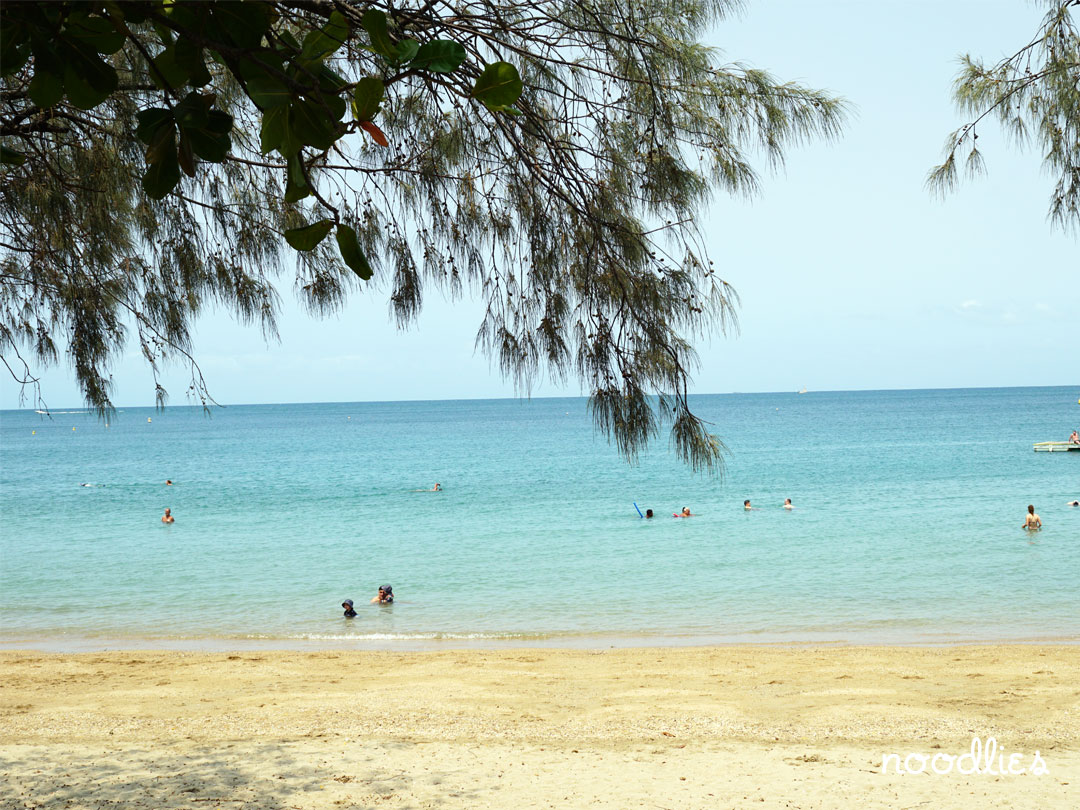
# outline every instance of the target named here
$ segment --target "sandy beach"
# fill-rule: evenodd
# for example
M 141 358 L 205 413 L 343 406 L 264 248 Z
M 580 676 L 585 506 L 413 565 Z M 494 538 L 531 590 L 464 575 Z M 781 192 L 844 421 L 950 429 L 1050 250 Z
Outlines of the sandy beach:
M 1011 645 L 955 648 L 785 648 L 749 647 L 582 650 L 445 651 L 413 653 L 339 651 L 214 653 L 130 652 L 70 654 L 0 653 L 0 805 L 23 808 L 393 808 L 522 807 L 703 808 L 1075 807 L 1080 796 L 1080 647 Z M 995 741 L 1027 770 L 1037 750 L 1048 768 L 1045 774 L 882 773 L 883 754 L 965 755 L 974 736 Z

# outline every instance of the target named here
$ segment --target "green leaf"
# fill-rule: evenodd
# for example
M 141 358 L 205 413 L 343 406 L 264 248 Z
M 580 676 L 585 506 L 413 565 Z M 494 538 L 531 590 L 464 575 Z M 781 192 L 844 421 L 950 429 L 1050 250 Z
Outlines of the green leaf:
M 175 46 L 169 46 L 151 60 L 155 69 L 150 70 L 151 77 L 157 87 L 164 90 L 166 86 L 176 89 L 183 87 L 187 82 L 189 76 L 188 71 L 177 62 Z
M 301 50 L 301 46 L 292 33 L 287 30 L 281 30 L 277 32 L 277 38 L 292 50 L 298 52 Z
M 176 120 L 181 129 L 182 138 L 186 139 L 194 153 L 204 160 L 217 163 L 223 161 L 231 148 L 230 134 L 232 129 L 233 117 L 223 111 L 210 109 L 216 99 L 212 94 L 203 95 L 193 91 L 175 107 Z
M 417 53 L 410 63 L 410 67 L 428 70 L 435 73 L 449 73 L 457 69 L 466 57 L 465 49 L 459 43 L 449 40 L 432 40 L 420 46 Z
M 315 103 L 323 105 L 327 108 L 334 124 L 341 121 L 345 113 L 349 103 L 341 96 L 330 94 L 321 94 L 314 98 Z M 335 125 L 334 127 L 335 135 L 335 140 L 340 136 Z
M 311 251 L 327 236 L 333 225 L 333 221 L 329 219 L 324 219 L 311 225 L 285 231 L 284 236 L 287 242 L 294 248 L 301 251 Z
M 64 86 L 62 76 L 48 69 L 43 64 L 35 63 L 35 71 L 28 88 L 29 97 L 34 104 L 42 108 L 49 108 L 58 103 L 64 94 Z
M 513 65 L 505 62 L 495 62 L 487 66 L 477 80 L 475 84 L 471 95 L 492 110 L 499 110 L 512 105 L 516 102 L 522 93 L 523 87 L 518 71 Z
M 280 57 L 276 55 L 267 55 L 265 59 L 248 59 L 241 63 L 241 74 L 244 79 L 248 95 L 261 109 L 266 110 L 288 104 L 292 97 L 290 89 L 276 73 L 284 70 Z
M 398 51 L 388 34 L 386 16 L 384 12 L 374 9 L 368 9 L 364 14 L 361 20 L 361 25 L 370 37 L 372 49 L 389 61 L 397 61 Z
M 181 132 L 178 153 L 178 162 L 184 173 L 191 177 L 195 177 L 195 163 L 193 151 L 190 139 L 186 135 L 182 129 Z
M 338 138 L 334 122 L 328 117 L 325 110 L 310 100 L 302 99 L 293 103 L 290 108 L 291 112 L 289 120 L 289 132 L 295 135 L 304 144 L 312 146 L 320 150 L 329 149 Z
M 288 107 L 276 107 L 266 111 L 263 115 L 260 131 L 260 150 L 263 155 L 281 147 L 284 137 Z
M 323 28 L 309 32 L 303 41 L 302 56 L 306 60 L 321 59 L 335 52 L 347 40 L 349 33 L 349 27 L 343 15 L 337 11 L 332 11 L 328 22 Z
M 98 54 L 82 45 L 72 44 L 69 48 L 68 58 L 76 67 L 94 90 L 110 94 L 115 91 L 118 85 L 118 77 L 114 68 L 102 59 Z
M 192 91 L 186 95 L 184 99 L 177 104 L 174 109 L 176 121 L 181 127 L 203 128 L 207 124 L 209 110 L 215 100 L 214 95 L 204 95 L 196 91 Z
M 136 116 L 137 122 L 136 135 L 141 142 L 149 144 L 160 126 L 173 122 L 173 114 L 171 110 L 164 108 L 150 108 L 138 112 Z
M 404 63 L 410 61 L 418 54 L 419 44 L 415 39 L 407 38 L 399 42 L 397 48 L 397 55 L 392 61 L 396 64 Z
M 64 64 L 51 44 L 43 39 L 35 37 L 32 42 L 34 76 L 28 89 L 31 100 L 41 108 L 53 107 L 63 96 L 63 86 Z M 59 86 L 59 95 L 57 95 L 57 86 Z
M 157 35 L 162 45 L 167 47 L 173 44 L 176 38 L 171 28 L 156 20 L 152 22 L 152 28 Z
M 192 150 L 201 158 L 210 162 L 218 163 L 223 161 L 231 149 L 231 142 L 228 135 L 213 133 L 205 129 L 184 128 L 182 131 L 190 143 Z
M 341 255 L 346 264 L 363 280 L 367 281 L 372 277 L 373 271 L 361 249 L 354 229 L 344 224 L 338 224 L 336 232 L 336 238 Z
M 151 164 L 160 163 L 168 153 L 176 153 L 176 131 L 173 125 L 159 127 L 155 132 L 149 142 L 146 152 L 147 163 Z
M 185 72 L 192 87 L 202 87 L 210 83 L 211 75 L 206 65 L 206 58 L 201 47 L 188 37 L 181 37 L 174 46 L 174 60 L 177 66 Z
M 114 0 L 108 0 L 104 4 L 106 12 L 110 14 L 115 14 L 124 19 L 126 23 L 136 24 L 140 24 L 146 21 L 147 15 L 152 8 L 148 3 L 115 2 Z
M 338 93 L 348 84 L 347 80 L 324 63 L 319 66 L 318 75 L 320 88 L 325 93 Z
M 107 70 L 102 72 L 88 72 L 74 62 L 69 62 L 64 72 L 64 86 L 68 100 L 76 107 L 83 110 L 90 110 L 105 101 L 117 87 L 118 79 L 114 70 L 99 60 L 97 62 Z
M 370 121 L 378 112 L 385 93 L 385 86 L 382 80 L 374 77 L 364 77 L 359 80 L 354 91 L 353 112 L 356 119 L 362 121 Z
M 8 165 L 12 165 L 16 166 L 21 165 L 26 161 L 26 155 L 2 145 L 0 145 L 0 163 Z
M 180 168 L 174 139 L 173 148 L 164 150 L 156 162 L 151 163 L 142 180 L 142 185 L 145 192 L 151 199 L 159 200 L 165 197 L 176 185 L 180 179 Z
M 295 155 L 287 160 L 285 202 L 294 203 L 311 195 L 312 191 L 303 172 L 300 155 Z
M 16 72 L 24 66 L 30 55 L 30 48 L 26 43 L 13 46 L 7 46 L 0 48 L 0 75 L 6 77 Z
M 11 50 L 28 44 L 29 40 L 29 34 L 25 25 L 20 21 L 15 19 L 9 20 L 5 19 L 3 24 L 0 28 L 0 59 L 4 59 L 2 52 Z
M 263 34 L 270 28 L 269 11 L 265 3 L 248 1 L 244 2 L 219 2 L 208 4 L 210 11 L 212 24 L 218 31 L 241 48 L 258 48 L 262 43 Z M 196 7 L 201 4 L 189 4 Z
M 228 135 L 232 132 L 234 120 L 232 115 L 221 110 L 211 109 L 208 114 L 208 122 L 206 128 L 211 133 Z
M 284 158 L 288 158 L 297 155 L 303 147 L 303 142 L 294 125 L 295 115 L 292 105 L 288 107 L 284 108 L 283 121 L 283 132 L 281 141 L 278 150 Z
M 112 54 L 120 50 L 124 46 L 125 36 L 113 24 L 109 19 L 99 16 L 91 16 L 84 12 L 71 13 L 66 22 L 63 36 L 80 42 L 99 53 Z

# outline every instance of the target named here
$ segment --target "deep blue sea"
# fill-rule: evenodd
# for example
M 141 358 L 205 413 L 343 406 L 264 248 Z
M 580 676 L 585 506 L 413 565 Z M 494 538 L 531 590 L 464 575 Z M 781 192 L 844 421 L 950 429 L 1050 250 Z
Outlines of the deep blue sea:
M 722 479 L 694 475 L 669 451 L 665 436 L 633 466 L 595 433 L 585 398 L 234 406 L 205 415 L 198 407 L 124 408 L 106 424 L 85 413 L 0 412 L 0 645 L 76 649 L 128 646 L 422 646 L 492 644 L 681 644 L 737 642 L 927 643 L 1080 638 L 1080 509 L 1065 505 L 1080 496 L 1080 452 L 1034 453 L 1033 442 L 1065 439 L 1080 423 L 1079 387 L 704 395 L 692 403 L 730 448 Z M 367 604 L 380 584 L 391 583 L 397 598 L 392 607 Z M 1045 525 L 1034 535 L 1020 529 L 1030 502 Z M 354 598 L 359 616 L 346 621 L 338 604 Z M 658 516 L 640 520 L 633 502 Z M 697 517 L 672 519 L 686 505 Z M 159 522 L 167 506 L 177 522 Z M 415 492 L 439 482 L 443 492 Z

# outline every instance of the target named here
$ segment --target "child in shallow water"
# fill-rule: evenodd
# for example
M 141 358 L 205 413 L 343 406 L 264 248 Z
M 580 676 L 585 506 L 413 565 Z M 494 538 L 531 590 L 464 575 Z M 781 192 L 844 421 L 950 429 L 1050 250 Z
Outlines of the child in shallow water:
M 354 609 L 354 605 L 353 600 L 349 599 L 343 600 L 342 607 L 345 608 L 344 614 L 343 614 L 345 618 L 353 618 L 357 615 Z

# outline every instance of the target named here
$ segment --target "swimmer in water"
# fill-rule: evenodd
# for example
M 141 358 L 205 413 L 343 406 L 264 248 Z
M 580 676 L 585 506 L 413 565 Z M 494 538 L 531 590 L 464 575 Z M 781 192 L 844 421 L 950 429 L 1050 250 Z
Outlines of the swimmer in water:
M 793 509 L 793 506 L 790 498 L 786 498 L 782 508 L 789 510 Z
M 1033 505 L 1028 505 L 1028 513 L 1022 528 L 1032 531 L 1040 529 L 1042 526 L 1040 517 L 1035 513 Z
M 161 522 L 167 524 L 171 524 L 175 522 L 174 518 L 171 514 L 171 510 L 167 507 L 162 518 L 161 517 Z
M 170 486 L 174 485 L 172 484 L 174 483 L 170 480 L 172 479 L 167 479 L 165 483 L 165 485 Z
M 652 509 L 647 509 L 645 515 L 645 519 L 650 519 L 654 517 L 654 514 Z
M 371 600 L 371 604 L 389 604 L 393 603 L 394 599 L 392 588 L 390 585 L 379 586 L 378 595 Z
M 411 490 L 414 492 L 438 492 L 442 491 L 441 484 L 436 482 L 431 489 L 417 489 Z
M 691 512 L 689 507 L 684 507 L 680 513 L 674 513 L 672 517 L 681 518 L 686 518 L 694 516 Z
M 749 499 L 745 499 L 747 500 L 744 500 L 744 510 L 750 511 L 754 508 L 751 506 L 751 502 Z
M 1072 501 L 1067 503 L 1066 505 L 1073 507 L 1080 507 L 1080 500 L 1074 500 Z
M 353 600 L 349 599 L 343 601 L 342 606 L 345 610 L 343 614 L 345 618 L 354 618 L 357 614 L 354 608 Z

